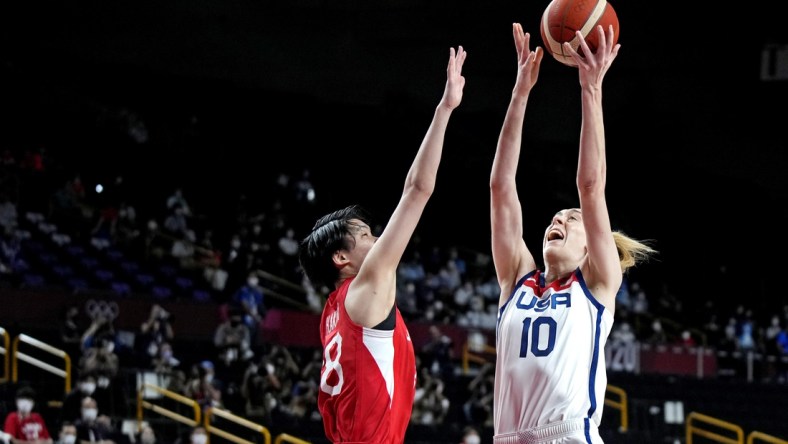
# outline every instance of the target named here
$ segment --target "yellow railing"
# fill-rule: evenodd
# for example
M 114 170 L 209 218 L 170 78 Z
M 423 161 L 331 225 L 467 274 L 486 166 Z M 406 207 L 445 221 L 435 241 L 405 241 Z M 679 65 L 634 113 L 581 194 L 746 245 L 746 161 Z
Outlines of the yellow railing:
M 485 357 L 470 351 L 469 345 L 467 342 L 463 345 L 462 360 L 462 368 L 464 374 L 468 374 L 470 367 L 470 362 L 474 362 L 480 364 L 484 364 L 490 362 Z M 481 352 L 490 354 L 494 355 L 496 352 L 496 348 L 485 344 L 482 349 Z
M 606 396 L 604 402 L 605 405 L 620 411 L 620 431 L 625 433 L 628 429 L 628 406 L 627 395 L 625 391 L 619 387 L 608 384 L 606 388 L 607 391 L 618 395 L 619 399 L 618 401 L 611 399 Z
M 692 438 L 694 434 L 720 443 L 731 444 L 744 444 L 744 433 L 742 428 L 738 425 L 696 412 L 692 412 L 687 416 L 686 423 L 686 444 L 692 444 Z M 724 429 L 735 434 L 735 438 L 722 435 L 714 431 L 708 430 L 695 425 L 696 422 L 710 424 L 719 428 Z
M 57 376 L 64 378 L 64 393 L 68 393 L 71 389 L 71 361 L 69 355 L 64 351 L 56 348 L 41 341 L 24 334 L 20 334 L 13 340 L 12 379 L 15 384 L 18 380 L 18 361 L 23 361 Z M 19 343 L 25 343 L 64 360 L 64 368 L 62 369 L 56 367 L 39 359 L 24 353 L 19 352 Z
M 286 442 L 296 444 L 311 444 L 310 442 L 294 437 L 288 434 L 283 433 L 277 436 L 273 444 L 280 444 Z
M 216 427 L 212 422 L 213 417 L 220 417 L 244 427 L 252 430 L 263 435 L 265 444 L 271 444 L 271 435 L 267 428 L 258 424 L 236 415 L 228 411 L 211 407 L 206 413 L 204 421 L 204 425 L 209 436 L 213 434 L 239 444 L 255 444 L 255 442 L 246 440 L 224 430 Z
M 0 351 L 3 355 L 3 362 L 2 366 L 3 370 L 2 376 L 0 378 L 0 382 L 7 382 L 9 378 L 10 352 L 10 336 L 8 332 L 0 326 L 0 335 L 2 335 L 2 346 L 0 346 Z
M 788 441 L 757 431 L 753 431 L 747 435 L 747 444 L 753 444 L 758 441 L 767 442 L 773 444 L 788 444 Z
M 214 417 L 219 417 L 251 430 L 262 435 L 264 440 L 264 444 L 271 444 L 271 435 L 268 429 L 263 426 L 236 415 L 226 410 L 215 408 L 208 408 L 203 416 L 199 403 L 195 400 L 173 392 L 149 383 L 143 383 L 137 392 L 137 417 L 138 429 L 143 423 L 143 410 L 148 409 L 168 418 L 193 427 L 203 426 L 208 434 L 209 443 L 211 434 L 218 436 L 238 444 L 254 444 L 258 441 L 249 441 L 225 430 L 216 427 Z M 194 411 L 194 417 L 190 418 L 145 400 L 143 396 L 147 388 L 178 402 L 191 406 Z M 275 443 L 310 444 L 309 442 L 284 433 L 277 436 Z
M 141 426 L 144 414 L 144 409 L 148 409 L 163 416 L 193 427 L 197 426 L 200 422 L 201 416 L 201 408 L 197 401 L 166 389 L 144 382 L 137 392 L 137 417 L 138 425 Z M 150 389 L 166 397 L 182 404 L 190 406 L 194 413 L 192 419 L 177 412 L 155 404 L 144 399 L 143 395 L 147 389 Z

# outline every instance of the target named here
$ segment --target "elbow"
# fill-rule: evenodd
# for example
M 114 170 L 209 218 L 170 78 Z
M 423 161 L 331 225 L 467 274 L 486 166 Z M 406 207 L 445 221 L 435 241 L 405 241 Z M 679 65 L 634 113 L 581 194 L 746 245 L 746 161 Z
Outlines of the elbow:
M 496 194 L 500 194 L 505 188 L 505 181 L 500 180 L 496 177 L 491 177 L 490 184 L 489 183 L 491 193 Z
M 417 181 L 410 181 L 406 184 L 405 189 L 403 194 L 422 198 L 426 200 L 430 198 L 434 191 L 435 187 L 435 181 L 415 180 Z
M 516 192 L 516 182 L 514 176 L 493 174 L 490 179 L 490 189 L 491 195 L 501 196 L 505 195 L 509 193 Z
M 591 196 L 599 194 L 604 192 L 605 186 L 605 180 L 600 177 L 592 177 L 584 178 L 578 177 L 577 183 L 577 187 L 578 191 L 581 196 Z
M 499 193 L 505 191 L 510 187 L 514 185 L 515 181 L 514 177 L 508 174 L 503 174 L 499 172 L 493 172 L 490 177 L 490 181 L 489 184 L 491 192 L 495 193 Z

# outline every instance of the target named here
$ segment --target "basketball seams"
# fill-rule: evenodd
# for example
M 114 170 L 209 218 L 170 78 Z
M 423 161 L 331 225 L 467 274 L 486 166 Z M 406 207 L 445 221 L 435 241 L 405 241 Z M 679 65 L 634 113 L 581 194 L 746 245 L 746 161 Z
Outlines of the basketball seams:
M 548 46 L 549 51 L 554 54 L 560 53 L 560 49 L 561 43 L 555 40 L 551 33 L 550 34 L 550 29 L 548 24 L 549 14 L 550 11 L 548 11 L 542 15 L 542 22 L 543 30 L 547 30 L 547 32 L 542 32 L 543 38 Z
M 590 48 L 595 48 L 598 39 L 594 31 L 599 24 L 613 23 L 617 41 L 618 29 L 618 21 L 616 14 L 608 0 L 552 0 L 543 13 L 540 24 L 542 37 L 547 49 L 557 61 L 570 66 L 577 66 L 570 54 L 564 50 L 563 41 L 566 40 L 575 51 L 579 51 L 580 41 L 575 30 L 579 30 L 588 43 Z
M 596 27 L 603 15 L 607 6 L 607 0 L 599 0 L 596 4 L 590 15 L 584 23 L 584 25 L 580 31 L 586 39 L 592 30 Z M 579 45 L 579 41 L 576 35 L 570 43 L 575 50 Z

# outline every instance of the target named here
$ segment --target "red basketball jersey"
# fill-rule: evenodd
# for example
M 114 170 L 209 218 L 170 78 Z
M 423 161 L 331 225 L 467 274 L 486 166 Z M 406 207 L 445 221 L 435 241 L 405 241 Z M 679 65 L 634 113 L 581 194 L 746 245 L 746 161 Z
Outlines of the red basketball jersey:
M 350 320 L 344 305 L 351 279 L 347 279 L 339 288 L 330 294 L 321 317 L 320 331 L 323 348 L 323 357 L 318 404 L 322 416 L 326 436 L 334 443 L 402 444 L 410 418 L 415 394 L 416 378 L 415 354 L 409 333 L 400 312 L 396 307 L 396 324 L 394 330 L 379 330 L 361 327 Z

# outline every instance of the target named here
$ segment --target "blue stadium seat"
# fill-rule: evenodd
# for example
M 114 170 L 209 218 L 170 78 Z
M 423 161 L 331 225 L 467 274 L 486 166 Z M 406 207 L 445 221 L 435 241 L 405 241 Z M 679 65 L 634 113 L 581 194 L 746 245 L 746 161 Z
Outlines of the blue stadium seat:
M 135 279 L 141 286 L 146 287 L 150 285 L 154 282 L 154 277 L 150 274 L 144 273 L 140 273 L 135 276 Z
M 84 267 L 90 270 L 96 268 L 98 264 L 98 260 L 94 258 L 85 256 L 80 261 L 80 262 Z
M 86 280 L 78 277 L 73 277 L 67 280 L 67 284 L 70 290 L 75 293 L 81 291 L 88 290 L 90 287 Z
M 72 267 L 67 265 L 57 265 L 52 268 L 55 274 L 62 279 L 68 278 L 74 275 L 74 271 Z
M 202 302 L 208 302 L 211 300 L 211 296 L 209 292 L 205 290 L 201 289 L 195 289 L 192 294 L 192 298 L 197 301 Z
M 172 295 L 172 291 L 169 287 L 161 286 L 156 285 L 151 289 L 152 293 L 155 298 L 160 299 L 169 299 Z
M 112 271 L 104 269 L 97 269 L 94 274 L 95 274 L 96 278 L 102 282 L 106 283 L 114 277 L 114 273 Z
M 25 273 L 23 277 L 23 285 L 27 287 L 41 287 L 46 285 L 45 279 L 42 275 L 35 273 Z
M 132 293 L 131 287 L 127 283 L 117 281 L 119 282 L 112 282 L 110 286 L 112 292 L 119 296 L 130 296 Z

